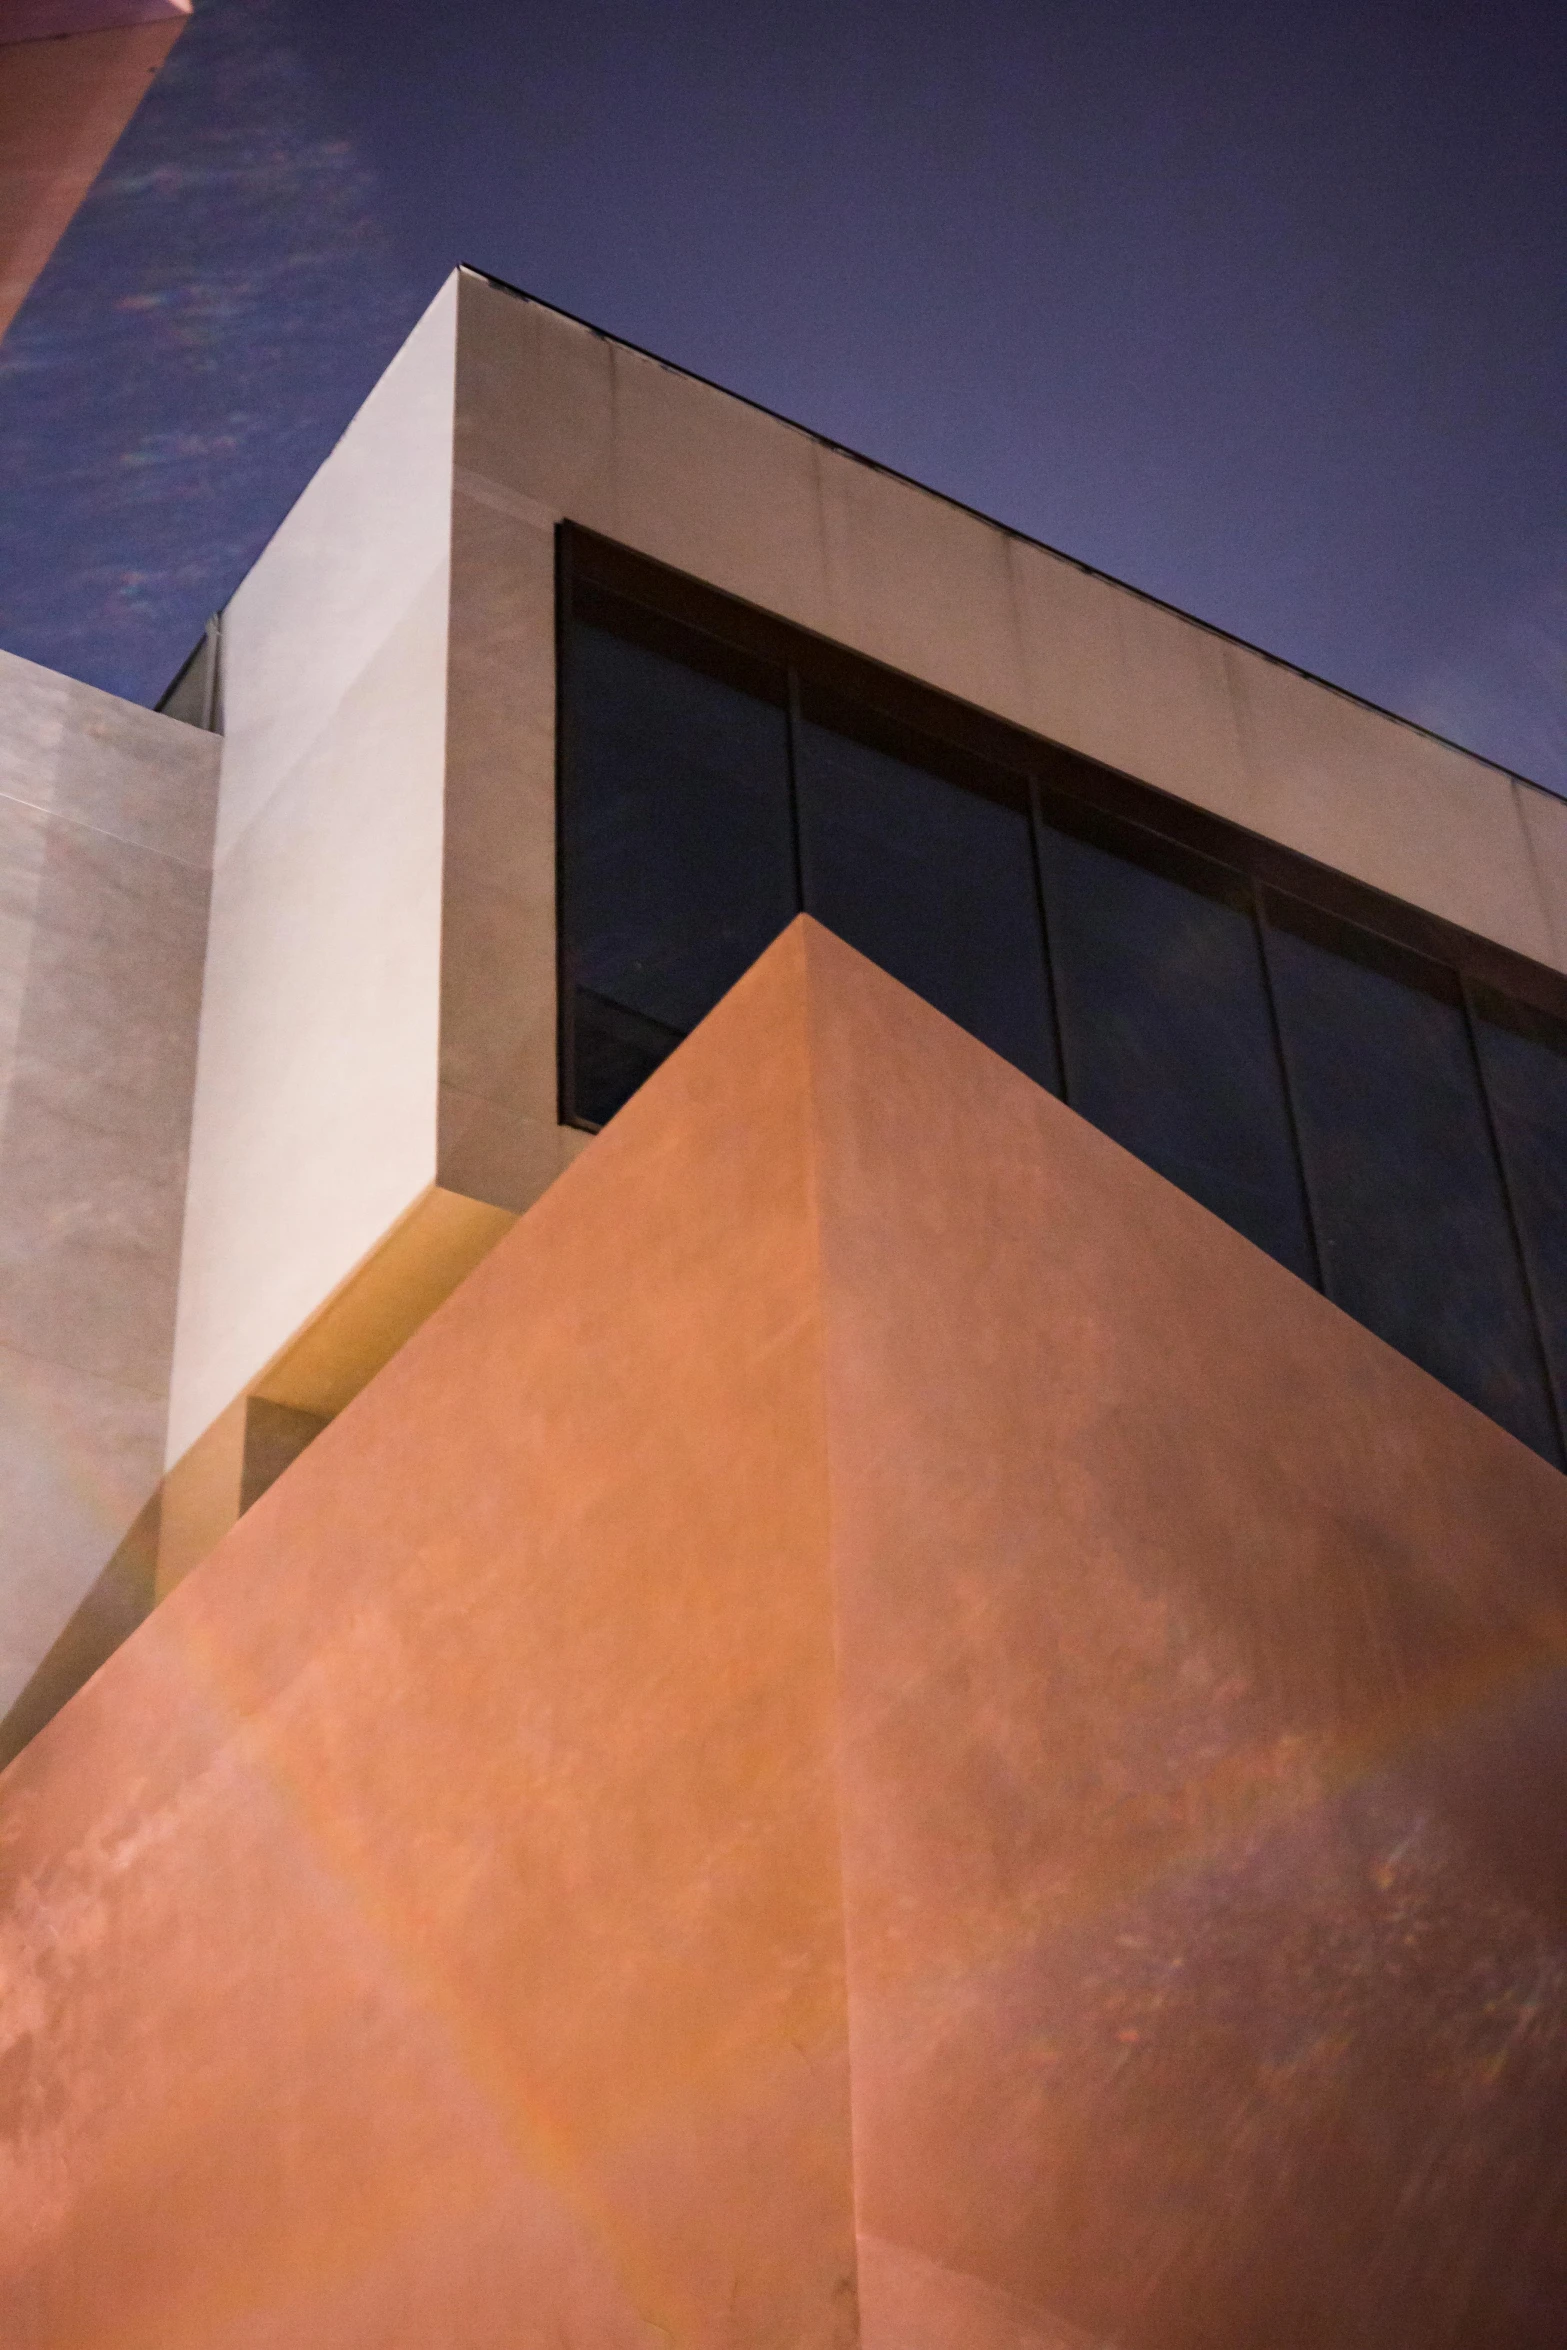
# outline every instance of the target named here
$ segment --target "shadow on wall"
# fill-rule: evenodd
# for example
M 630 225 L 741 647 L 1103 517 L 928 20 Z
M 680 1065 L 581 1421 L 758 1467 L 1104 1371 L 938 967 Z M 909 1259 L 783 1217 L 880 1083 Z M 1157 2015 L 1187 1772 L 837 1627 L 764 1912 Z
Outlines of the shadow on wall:
M 151 1613 L 153 1607 L 161 1497 L 153 1495 L 0 1723 L 0 1770 L 13 1759 Z
M 0 656 L 0 1697 L 7 1753 L 36 1727 L 46 1690 L 57 1705 L 145 1613 L 154 1503 L 162 1470 L 206 926 L 217 739 L 8 656 Z
M 169 1480 L 163 1479 L 0 1722 L 0 1770 L 13 1759 L 150 1615 L 177 1577 L 169 1577 L 169 1545 L 164 1539 L 169 1517 Z M 205 1497 L 216 1513 L 210 1540 L 196 1540 L 191 1556 L 198 1564 L 235 1519 L 247 1512 L 292 1464 L 327 1423 L 323 1417 L 250 1396 L 235 1405 L 236 1440 L 218 1469 L 229 1468 L 237 1491 L 231 1496 L 218 1491 Z M 175 1494 L 174 1507 L 190 1515 L 190 1495 Z

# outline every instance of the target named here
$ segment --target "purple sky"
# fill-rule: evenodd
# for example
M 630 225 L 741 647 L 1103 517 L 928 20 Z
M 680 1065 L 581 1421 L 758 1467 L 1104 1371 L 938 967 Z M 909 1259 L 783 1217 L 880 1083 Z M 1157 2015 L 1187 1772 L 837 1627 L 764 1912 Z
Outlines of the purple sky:
M 1567 16 L 1556 4 L 1247 6 L 1075 0 L 796 0 L 789 8 L 716 0 L 207 0 L 0 352 L 0 643 L 149 700 L 253 557 L 452 262 L 469 260 L 1543 781 L 1567 790 Z

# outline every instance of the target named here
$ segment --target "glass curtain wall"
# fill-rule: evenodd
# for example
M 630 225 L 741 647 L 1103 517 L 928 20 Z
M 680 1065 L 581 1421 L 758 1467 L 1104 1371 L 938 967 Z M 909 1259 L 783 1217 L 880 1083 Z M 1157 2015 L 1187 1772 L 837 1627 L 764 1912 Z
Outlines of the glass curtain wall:
M 909 727 L 877 706 L 701 630 L 589 588 L 576 594 L 562 641 L 561 886 L 562 1115 L 572 1124 L 601 1127 L 802 908 L 1536 1450 L 1561 1465 L 1561 1400 L 1567 1384 L 1567 1030 L 1434 961 L 1255 880 L 1246 870 Z

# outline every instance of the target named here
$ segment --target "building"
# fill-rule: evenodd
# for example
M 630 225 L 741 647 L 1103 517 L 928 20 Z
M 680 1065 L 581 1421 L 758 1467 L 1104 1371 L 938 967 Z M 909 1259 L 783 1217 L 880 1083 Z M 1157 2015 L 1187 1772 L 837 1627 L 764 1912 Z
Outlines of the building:
M 0 667 L 8 889 L 6 1572 L 11 2043 L 15 2048 L 13 2337 L 34 2344 L 620 2340 L 990 2345 L 1556 2342 L 1563 2291 L 1564 1906 L 1553 1819 L 1567 1781 L 1558 1703 L 1567 1630 L 1567 811 L 1553 796 L 467 270 L 453 277 L 155 714 L 7 659 Z

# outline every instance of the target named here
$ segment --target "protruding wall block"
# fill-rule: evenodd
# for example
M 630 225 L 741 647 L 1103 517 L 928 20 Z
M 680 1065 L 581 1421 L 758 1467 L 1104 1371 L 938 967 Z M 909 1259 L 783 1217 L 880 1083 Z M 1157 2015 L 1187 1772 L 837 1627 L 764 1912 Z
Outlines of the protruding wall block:
M 15 1896 L 4 1926 L 0 2313 L 16 2350 L 101 2350 L 122 2343 L 375 2350 L 406 2344 L 873 2345 L 875 2350 L 1261 2350 L 1326 2342 L 1405 2350 L 1456 2337 L 1540 2350 L 1560 2339 L 1567 2190 L 1558 2153 L 1567 1895 L 1553 1828 L 1567 1794 L 1567 1486 L 1538 1460 L 834 939 L 798 924 L 0 1782 Z

